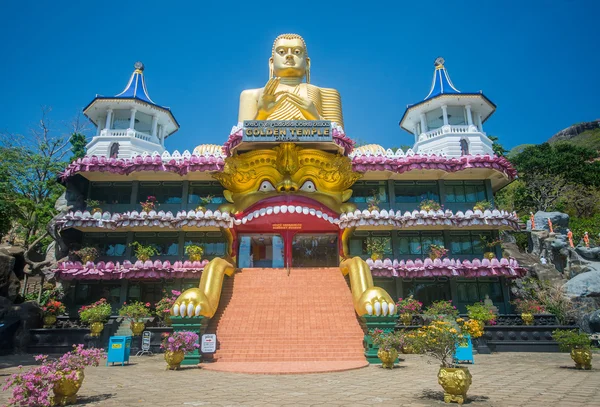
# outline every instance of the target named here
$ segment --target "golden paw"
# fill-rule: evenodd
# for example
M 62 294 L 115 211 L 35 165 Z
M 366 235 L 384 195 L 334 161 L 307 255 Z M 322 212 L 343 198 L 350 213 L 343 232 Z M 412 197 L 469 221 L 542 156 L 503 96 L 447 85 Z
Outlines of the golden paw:
M 379 287 L 371 287 L 363 293 L 358 303 L 360 310 L 360 315 L 368 314 L 369 315 L 381 316 L 394 315 L 396 311 L 395 303 L 387 292 L 383 289 Z
M 214 310 L 209 306 L 209 302 L 206 296 L 202 290 L 198 288 L 191 288 L 182 293 L 177 299 L 171 310 L 171 315 L 185 317 L 205 316 L 211 318 L 214 314 Z

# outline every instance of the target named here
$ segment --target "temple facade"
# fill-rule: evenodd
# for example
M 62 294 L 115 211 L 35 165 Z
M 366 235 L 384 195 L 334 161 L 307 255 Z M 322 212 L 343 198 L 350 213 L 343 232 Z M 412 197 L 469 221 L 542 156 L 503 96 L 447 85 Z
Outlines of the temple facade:
M 476 301 L 491 300 L 502 314 L 510 311 L 509 280 L 525 273 L 513 259 L 503 258 L 498 242 L 500 230 L 517 228 L 517 215 L 496 209 L 493 194 L 516 178 L 516 172 L 506 158 L 493 155 L 492 143 L 483 129 L 496 107 L 483 93 L 463 93 L 453 84 L 441 58 L 436 59 L 431 89 L 425 99 L 407 107 L 399 126 L 414 135 L 414 146 L 406 151 L 389 149 L 378 145 L 356 146 L 343 126 L 338 92 L 303 82 L 269 107 L 249 105 L 253 93 L 242 93 L 239 122 L 221 144 L 193 146 L 182 152 L 165 150 L 164 140 L 180 128 L 171 111 L 149 99 L 142 63 L 138 63 L 124 91 L 113 97 L 96 97 L 83 111 L 99 129 L 88 145 L 88 155 L 71 163 L 62 175 L 71 211 L 60 218 L 61 238 L 73 252 L 90 246 L 98 249 L 97 259 L 72 258 L 60 264 L 55 274 L 66 285 L 67 301 L 72 310 L 100 298 L 107 298 L 116 310 L 124 301 L 139 300 L 153 303 L 161 299 L 164 291 L 194 289 L 213 259 L 225 259 L 236 268 L 281 268 L 292 274 L 296 268 L 339 268 L 344 259 L 360 258 L 369 268 L 374 287 L 386 291 L 393 300 L 412 295 L 426 305 L 440 299 L 452 300 L 461 311 Z M 258 94 L 268 102 L 268 93 L 283 86 L 287 71 L 277 72 L 277 57 L 287 58 L 285 46 L 273 47 L 273 77 Z M 354 301 L 357 313 L 393 313 L 393 304 L 384 299 L 378 304 L 363 300 L 370 287 L 364 287 Z M 136 258 L 134 242 L 154 249 L 149 259 Z M 202 260 L 190 259 L 185 250 L 192 245 L 203 248 Z M 350 283 L 361 268 L 349 264 Z M 298 102 L 305 91 L 309 107 Z

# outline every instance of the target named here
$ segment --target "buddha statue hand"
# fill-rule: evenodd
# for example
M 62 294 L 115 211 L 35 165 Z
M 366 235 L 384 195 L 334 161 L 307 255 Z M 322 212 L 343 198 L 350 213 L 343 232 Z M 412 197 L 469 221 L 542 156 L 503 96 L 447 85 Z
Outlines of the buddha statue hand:
M 287 101 L 298 109 L 306 120 L 318 120 L 322 118 L 317 109 L 314 103 L 310 100 L 302 97 L 294 93 L 285 91 L 276 93 L 276 95 L 282 95 L 287 97 Z
M 171 315 L 185 317 L 194 317 L 203 316 L 208 318 L 212 318 L 216 312 L 219 304 L 223 281 L 225 275 L 232 276 L 235 270 L 234 266 L 227 261 L 220 258 L 214 258 L 204 268 L 200 281 L 199 288 L 194 288 L 184 291 L 177 299 L 171 310 Z
M 285 95 L 281 97 L 277 98 L 279 95 L 275 93 L 276 90 L 280 82 L 280 78 L 271 78 L 266 84 L 262 93 L 258 101 L 258 110 L 256 120 L 266 120 L 281 104 L 286 99 Z
M 396 311 L 396 306 L 390 295 L 384 289 L 374 286 L 370 268 L 366 262 L 359 257 L 343 260 L 340 266 L 343 275 L 349 275 L 355 310 L 359 316 L 367 315 L 383 316 L 394 315 Z

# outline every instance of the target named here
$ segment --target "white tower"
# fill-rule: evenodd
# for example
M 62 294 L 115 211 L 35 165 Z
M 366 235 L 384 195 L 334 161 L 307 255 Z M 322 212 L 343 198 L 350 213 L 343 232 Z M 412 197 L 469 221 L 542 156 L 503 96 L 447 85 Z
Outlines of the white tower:
M 415 138 L 414 151 L 423 154 L 431 152 L 437 154 L 445 153 L 448 157 L 456 157 L 464 155 L 493 155 L 492 142 L 483 131 L 483 123 L 495 112 L 496 106 L 482 93 L 462 93 L 453 85 L 447 71 L 444 66 L 444 59 L 440 57 L 435 60 L 435 69 L 431 89 L 423 101 L 408 106 L 400 122 L 400 128 L 414 134 Z
M 144 65 L 140 62 L 135 62 L 135 69 L 125 89 L 117 95 L 112 97 L 97 96 L 84 110 L 84 114 L 97 126 L 97 132 L 87 146 L 87 155 L 103 156 L 117 158 L 129 158 L 146 152 L 151 153 L 155 151 L 160 153 L 164 152 L 164 140 L 179 129 L 179 125 L 169 108 L 158 105 L 149 97 L 144 78 Z

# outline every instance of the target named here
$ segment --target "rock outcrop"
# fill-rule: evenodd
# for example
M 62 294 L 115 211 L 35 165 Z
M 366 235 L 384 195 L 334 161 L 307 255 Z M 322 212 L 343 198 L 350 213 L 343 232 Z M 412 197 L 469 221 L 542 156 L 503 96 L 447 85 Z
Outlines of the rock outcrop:
M 559 212 L 549 212 L 539 211 L 534 214 L 535 230 L 545 230 L 549 231 L 548 218 L 552 222 L 554 231 L 562 233 L 566 233 L 569 223 L 569 215 L 565 213 Z M 531 222 L 529 219 L 527 222 L 527 230 L 531 230 Z
M 600 119 L 598 119 L 593 121 L 580 123 L 571 126 L 557 133 L 548 140 L 549 143 L 553 143 L 563 141 L 568 141 L 578 135 L 587 130 L 591 130 L 596 129 L 600 127 Z

